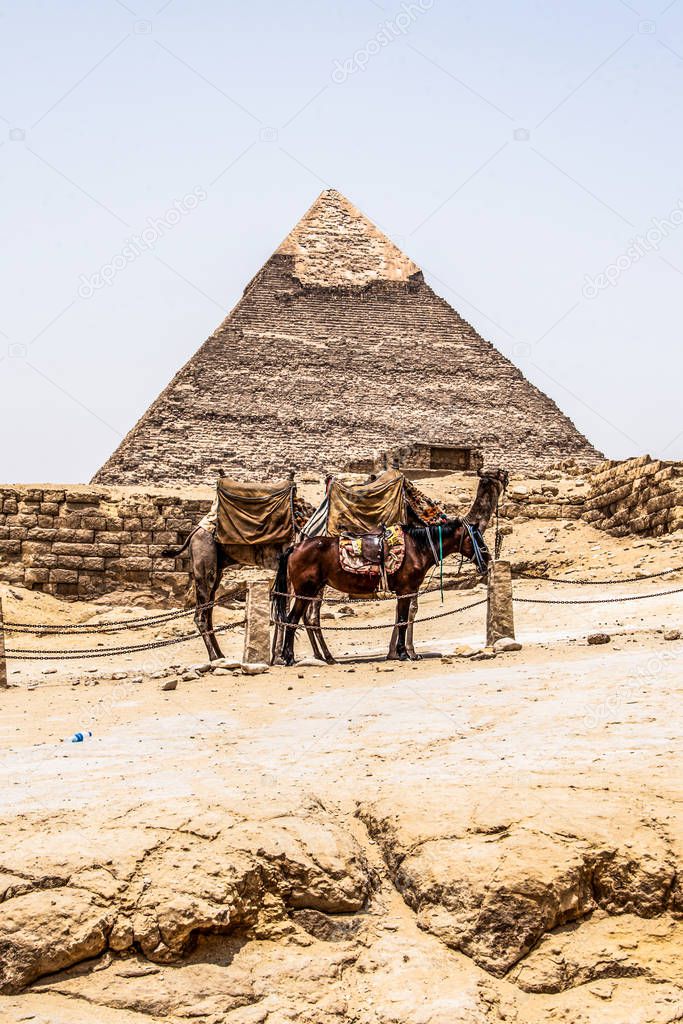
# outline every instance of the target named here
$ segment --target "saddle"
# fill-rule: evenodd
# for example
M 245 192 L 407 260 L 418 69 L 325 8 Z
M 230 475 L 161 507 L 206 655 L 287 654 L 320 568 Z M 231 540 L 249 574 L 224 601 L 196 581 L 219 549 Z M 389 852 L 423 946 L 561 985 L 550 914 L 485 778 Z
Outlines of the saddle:
M 363 561 L 370 565 L 381 565 L 384 560 L 384 528 L 377 528 L 369 533 L 360 536 L 360 551 Z
M 405 553 L 405 542 L 402 528 L 398 524 L 389 528 L 382 526 L 366 534 L 356 535 L 345 533 L 339 537 L 339 549 L 340 563 L 344 571 L 378 577 L 378 583 L 381 576 L 383 588 L 387 590 L 387 576 L 397 571 L 401 567 Z

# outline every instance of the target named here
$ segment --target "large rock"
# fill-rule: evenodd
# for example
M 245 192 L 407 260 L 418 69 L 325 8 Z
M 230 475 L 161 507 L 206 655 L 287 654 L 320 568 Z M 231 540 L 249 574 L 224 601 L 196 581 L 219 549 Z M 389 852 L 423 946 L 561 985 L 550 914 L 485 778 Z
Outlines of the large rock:
M 524 991 L 536 993 L 556 993 L 601 979 L 645 976 L 654 983 L 673 982 L 683 987 L 683 925 L 667 915 L 655 920 L 644 920 L 628 913 L 614 917 L 599 910 L 590 920 L 543 937 L 537 947 L 507 976 Z
M 137 947 L 148 960 L 167 964 L 191 953 L 199 934 L 215 933 L 275 937 L 292 930 L 291 911 L 306 909 L 327 913 L 353 913 L 362 910 L 372 888 L 372 874 L 355 839 L 319 814 L 307 820 L 290 815 L 242 823 L 225 814 L 216 822 L 182 822 L 169 815 L 166 826 L 136 827 L 132 821 L 124 839 L 119 828 L 101 829 L 69 837 L 68 830 L 44 834 L 41 852 L 29 851 L 21 841 L 6 852 L 7 870 L 22 860 L 21 887 L 5 886 L 6 899 L 0 906 L 0 992 L 15 992 L 35 979 L 102 953 L 108 947 L 119 953 Z
M 655 828 L 642 824 L 633 828 L 624 846 L 621 823 L 629 809 L 611 806 L 607 800 L 589 815 L 577 799 L 572 809 L 571 796 L 558 794 L 554 818 L 549 821 L 546 809 L 528 793 L 517 803 L 514 793 L 493 792 L 488 800 L 477 799 L 456 784 L 434 787 L 418 786 L 409 791 L 389 790 L 383 798 L 359 807 L 360 817 L 380 847 L 395 886 L 416 914 L 419 924 L 452 948 L 462 951 L 493 975 L 502 976 L 528 953 L 545 934 L 566 923 L 585 918 L 599 907 L 612 914 L 632 913 L 647 918 L 662 914 L 674 900 L 676 872 L 672 852 Z
M 93 895 L 81 890 L 64 888 L 58 889 L 36 890 L 5 901 L 0 907 L 0 992 L 8 993 L 17 992 L 40 976 L 58 971 L 74 963 L 94 957 L 105 950 L 113 918 L 112 911 L 101 906 Z

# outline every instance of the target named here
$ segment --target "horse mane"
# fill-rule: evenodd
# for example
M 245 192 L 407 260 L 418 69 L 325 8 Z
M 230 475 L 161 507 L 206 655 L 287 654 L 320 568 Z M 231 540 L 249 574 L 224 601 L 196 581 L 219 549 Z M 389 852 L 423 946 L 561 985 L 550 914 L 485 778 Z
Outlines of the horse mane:
M 457 529 L 463 525 L 463 521 L 459 516 L 441 523 L 420 525 L 412 524 L 402 524 L 403 531 L 421 545 L 426 547 L 429 543 L 428 538 L 430 536 L 433 542 L 438 543 L 439 535 L 439 527 L 441 530 L 442 537 L 449 537 L 453 535 Z

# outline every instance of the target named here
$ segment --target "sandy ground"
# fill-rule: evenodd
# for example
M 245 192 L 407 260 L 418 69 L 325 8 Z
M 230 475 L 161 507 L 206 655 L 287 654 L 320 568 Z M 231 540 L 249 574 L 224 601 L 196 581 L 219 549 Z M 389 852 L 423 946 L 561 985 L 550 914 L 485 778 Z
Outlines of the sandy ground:
M 683 781 L 680 770 L 683 639 L 666 640 L 665 631 L 683 628 L 681 593 L 639 601 L 590 605 L 515 604 L 516 632 L 524 650 L 483 661 L 451 656 L 457 645 L 483 646 L 486 606 L 415 627 L 420 663 L 386 663 L 387 631 L 329 633 L 328 642 L 341 661 L 337 666 L 277 668 L 255 678 L 227 671 L 183 680 L 184 669 L 205 660 L 199 639 L 139 655 L 123 654 L 97 660 L 9 661 L 10 690 L 2 694 L 0 803 L 6 852 L 0 872 L 32 882 L 56 853 L 67 863 L 93 829 L 144 828 L 167 817 L 166 829 L 178 828 L 178 816 L 238 814 L 260 820 L 287 813 L 320 813 L 358 842 L 378 880 L 363 933 L 329 939 L 259 936 L 226 953 L 232 939 L 202 939 L 172 966 L 154 967 L 121 972 L 130 952 L 89 959 L 86 971 L 52 974 L 25 992 L 0 998 L 0 1021 L 133 1023 L 145 1020 L 264 1021 L 537 1021 L 683 1021 L 683 980 L 677 958 L 683 948 L 671 904 L 643 910 L 637 899 L 649 886 L 638 882 L 628 899 L 604 899 L 583 916 L 575 940 L 563 926 L 548 927 L 548 935 L 579 946 L 563 953 L 563 983 L 551 982 L 542 938 L 522 962 L 542 979 L 528 990 L 510 973 L 496 977 L 486 934 L 467 946 L 417 906 L 409 870 L 401 878 L 391 856 L 416 823 L 437 796 L 436 834 L 443 843 L 483 816 L 504 817 L 503 836 L 517 823 L 524 878 L 546 859 L 551 875 L 558 857 L 544 853 L 537 836 L 558 835 L 581 851 L 609 831 L 613 842 L 638 847 L 646 833 L 673 844 L 659 859 L 676 858 Z M 581 524 L 525 522 L 506 541 L 505 556 L 551 573 L 606 579 L 683 565 L 682 535 L 651 541 L 616 541 Z M 3 594 L 7 621 L 100 622 L 147 615 L 139 609 L 67 604 L 9 587 Z M 683 585 L 681 574 L 615 586 L 565 586 L 516 580 L 516 598 L 603 599 L 666 591 Z M 99 636 L 98 644 L 138 643 L 189 631 L 190 617 L 167 626 Z M 424 598 L 421 615 L 459 607 L 486 595 L 482 586 Z M 392 604 L 354 605 L 355 616 L 323 620 L 334 627 L 391 621 Z M 224 1000 L 237 971 L 253 987 L 266 966 L 270 972 L 258 998 Z M 8 635 L 7 646 L 55 648 L 57 638 Z M 225 655 L 240 657 L 242 632 L 236 629 L 223 643 Z M 610 969 L 598 970 L 610 942 L 623 951 Z M 588 646 L 586 637 L 601 630 L 612 638 L 605 646 Z M 429 877 L 461 858 L 446 850 Z M 219 621 L 239 622 L 243 607 L 219 612 Z M 641 951 L 639 963 L 622 969 L 625 949 Z M 93 731 L 81 745 L 63 741 L 78 729 Z M 617 931 L 596 946 L 595 930 L 608 925 Z M 170 676 L 180 678 L 175 692 L 159 689 Z M 433 889 L 421 880 L 423 900 L 434 900 Z M 646 852 L 628 876 L 645 871 Z M 450 867 L 446 888 L 460 893 Z M 297 653 L 308 654 L 306 639 L 298 639 Z M 68 853 L 61 846 L 65 832 L 72 836 Z M 308 977 L 305 995 L 296 986 Z

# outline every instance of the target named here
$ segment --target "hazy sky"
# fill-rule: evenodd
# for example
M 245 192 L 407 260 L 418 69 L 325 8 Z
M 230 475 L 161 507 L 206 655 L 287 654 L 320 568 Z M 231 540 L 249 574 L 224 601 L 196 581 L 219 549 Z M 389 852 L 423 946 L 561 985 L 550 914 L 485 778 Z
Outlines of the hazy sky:
M 3 242 L 0 317 L 0 397 L 2 412 L 1 481 L 83 481 L 90 477 L 167 382 L 229 311 L 247 283 L 324 186 L 343 191 L 422 267 L 430 284 L 559 404 L 594 443 L 613 458 L 646 451 L 665 458 L 683 458 L 681 307 L 683 284 L 683 0 L 606 0 L 474 2 L 367 0 L 232 3 L 213 0 L 5 0 L 0 9 L 0 160 Z

